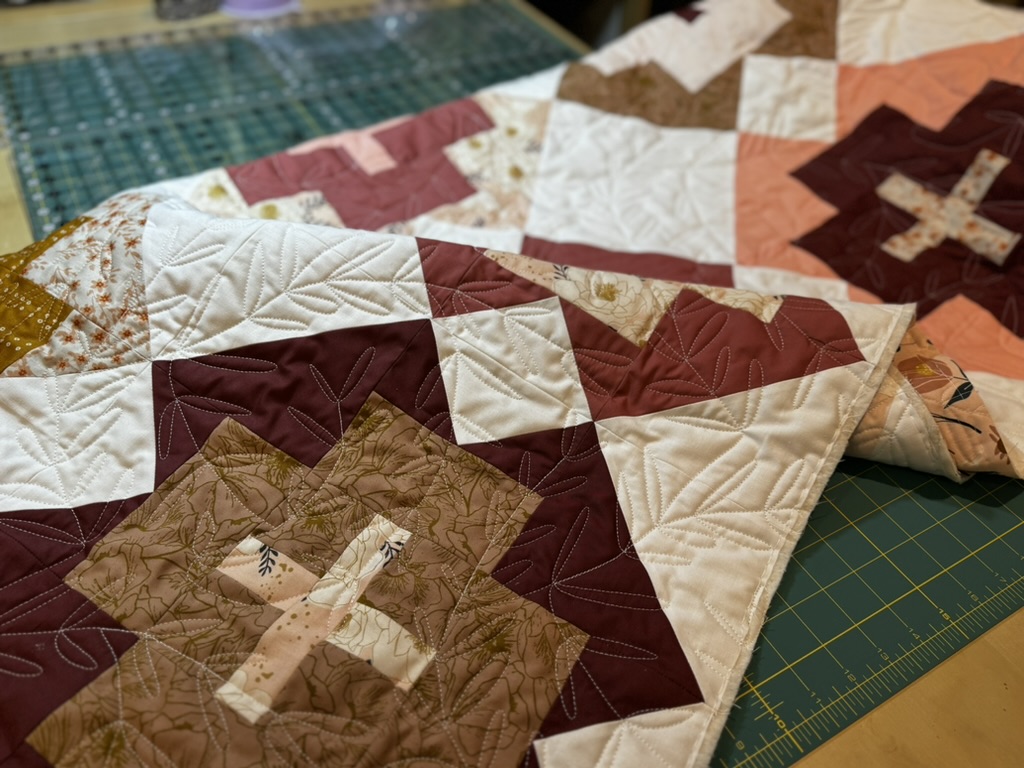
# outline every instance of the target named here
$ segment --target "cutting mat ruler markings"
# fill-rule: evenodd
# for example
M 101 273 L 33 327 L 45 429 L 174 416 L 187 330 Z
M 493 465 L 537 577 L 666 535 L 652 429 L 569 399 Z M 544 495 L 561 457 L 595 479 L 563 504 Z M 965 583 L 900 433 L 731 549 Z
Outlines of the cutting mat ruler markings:
M 405 0 L 255 23 L 245 23 L 0 55 L 0 119 L 17 169 L 35 236 L 39 238 L 122 189 L 255 159 L 309 139 L 419 111 L 467 95 L 486 86 L 547 68 L 579 54 L 505 0 Z
M 798 546 L 772 606 L 713 764 L 725 768 L 776 768 L 788 766 L 942 662 L 1024 605 L 1024 483 L 991 476 L 978 477 L 962 487 L 938 478 L 861 461 L 846 460 L 830 482 Z

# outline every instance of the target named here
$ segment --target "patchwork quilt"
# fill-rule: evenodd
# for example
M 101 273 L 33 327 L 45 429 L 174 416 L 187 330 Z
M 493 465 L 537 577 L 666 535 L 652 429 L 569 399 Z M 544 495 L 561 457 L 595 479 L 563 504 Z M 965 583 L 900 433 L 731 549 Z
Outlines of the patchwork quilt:
M 1024 474 L 1023 244 L 1024 14 L 967 0 L 709 0 L 651 22 L 589 57 L 421 114 L 326 138 L 246 164 L 119 194 L 0 265 L 0 766 L 700 766 L 709 763 L 770 601 L 811 509 L 844 451 L 961 478 L 978 471 Z

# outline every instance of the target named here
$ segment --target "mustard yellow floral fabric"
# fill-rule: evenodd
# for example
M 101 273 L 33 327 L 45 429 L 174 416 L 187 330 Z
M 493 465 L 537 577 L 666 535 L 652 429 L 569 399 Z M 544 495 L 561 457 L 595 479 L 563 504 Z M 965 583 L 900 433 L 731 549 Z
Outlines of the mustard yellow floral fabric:
M 35 243 L 18 252 L 0 258 L 0 372 L 6 370 L 33 350 L 47 343 L 56 330 L 71 312 L 72 307 L 48 293 L 41 286 L 24 277 L 30 265 L 62 239 L 67 237 L 87 221 L 81 217 L 57 230 L 44 240 Z

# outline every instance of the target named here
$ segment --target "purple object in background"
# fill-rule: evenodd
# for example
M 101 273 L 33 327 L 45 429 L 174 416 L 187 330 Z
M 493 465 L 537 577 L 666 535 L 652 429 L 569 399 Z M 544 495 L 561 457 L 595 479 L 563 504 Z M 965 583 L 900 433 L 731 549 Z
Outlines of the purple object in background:
M 300 0 L 225 0 L 221 6 L 220 10 L 227 15 L 242 18 L 253 19 L 268 18 L 299 10 L 300 6 Z

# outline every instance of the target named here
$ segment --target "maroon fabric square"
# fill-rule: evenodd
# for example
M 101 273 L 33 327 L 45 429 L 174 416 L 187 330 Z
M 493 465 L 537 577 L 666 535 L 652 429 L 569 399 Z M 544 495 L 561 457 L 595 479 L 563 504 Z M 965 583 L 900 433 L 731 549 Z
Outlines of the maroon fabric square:
M 734 285 L 731 265 L 708 264 L 660 253 L 635 253 L 612 251 L 593 246 L 574 243 L 557 243 L 530 236 L 524 239 L 521 249 L 524 254 L 553 263 L 590 269 L 633 274 L 649 278 L 727 287 Z
M 658 600 L 646 570 L 637 555 L 592 423 L 577 428 L 521 436 L 490 444 L 479 444 L 465 447 L 545 498 L 492 575 L 496 580 L 592 635 L 557 703 L 547 717 L 538 736 L 547 736 L 648 711 L 692 704 L 703 699 L 692 669 Z
M 3 566 L 0 570 L 0 677 L 3 681 L 3 715 L 0 719 L 0 761 L 5 761 L 22 748 L 22 742 L 51 712 L 110 667 L 137 639 L 135 634 L 123 628 L 109 616 L 65 583 L 15 540 L 0 531 L 0 550 L 3 554 Z
M 908 262 L 892 256 L 882 247 L 892 236 L 909 231 L 919 220 L 917 214 L 886 201 L 878 194 L 879 185 L 897 174 L 946 199 L 983 150 L 990 150 L 1010 161 L 987 190 L 973 212 L 1015 234 L 1024 234 L 1024 208 L 1019 201 L 1024 184 L 1024 144 L 1020 140 L 1020 115 L 1024 109 L 1024 88 L 992 81 L 938 133 L 922 127 L 898 111 L 883 106 L 867 117 L 853 133 L 801 168 L 793 175 L 840 211 L 834 217 L 794 242 L 829 264 L 841 277 L 891 302 L 916 302 L 922 316 L 956 295 L 963 295 L 987 309 L 1014 333 L 1024 333 L 1024 241 L 1018 242 L 1001 266 L 955 238 L 947 237 Z
M 253 345 L 222 354 L 154 364 L 154 414 L 157 442 L 157 485 L 198 451 L 214 428 L 227 416 L 235 419 L 279 449 L 312 467 L 340 438 L 345 427 L 402 354 L 425 362 L 424 377 L 437 365 L 436 345 L 428 321 L 412 321 L 324 333 L 297 339 Z M 394 403 L 418 419 L 432 416 L 416 405 L 419 397 L 432 404 L 447 403 L 440 377 L 424 390 L 424 379 L 406 381 L 409 392 L 391 392 Z
M 19 543 L 55 575 L 62 578 L 87 556 L 93 545 L 143 502 L 148 493 L 124 500 L 94 503 L 71 509 L 48 509 L 0 513 L 0 533 Z
M 462 139 L 494 127 L 494 123 L 475 100 L 466 98 L 436 107 L 395 125 L 375 132 L 372 136 L 384 146 L 398 163 L 406 163 L 418 157 L 436 152 Z
M 469 246 L 419 239 L 422 266 L 433 316 L 444 317 L 484 310 L 505 308 L 549 298 L 555 294 L 530 281 L 511 272 L 489 258 L 479 249 Z
M 718 304 L 685 288 L 659 323 L 646 346 L 639 348 L 582 311 L 564 307 L 578 367 L 594 420 L 655 413 L 695 402 L 710 400 L 861 361 L 863 357 L 844 317 L 825 301 L 787 296 L 773 320 L 768 324 L 746 311 Z

